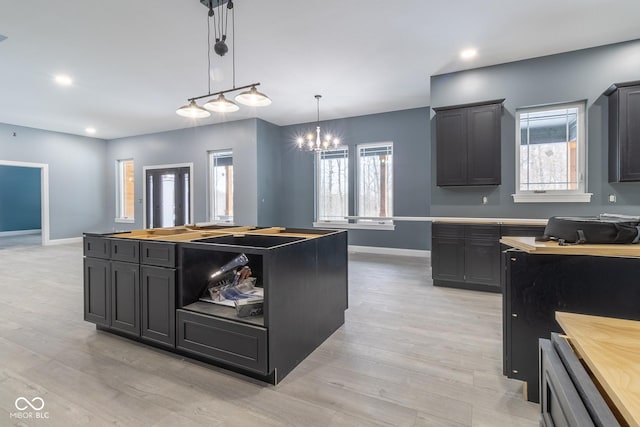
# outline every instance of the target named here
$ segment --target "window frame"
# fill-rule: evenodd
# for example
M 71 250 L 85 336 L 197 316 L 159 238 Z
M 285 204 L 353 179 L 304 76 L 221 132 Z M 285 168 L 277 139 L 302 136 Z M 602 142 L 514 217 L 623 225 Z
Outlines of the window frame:
M 218 219 L 214 218 L 215 210 L 215 198 L 213 193 L 215 189 L 214 184 L 214 160 L 216 156 L 221 157 L 231 157 L 231 165 L 234 166 L 233 159 L 233 149 L 229 148 L 225 149 L 211 150 L 207 152 L 207 161 L 208 165 L 207 178 L 207 185 L 208 189 L 207 194 L 207 213 L 208 221 L 206 224 L 234 225 L 235 221 L 235 215 L 232 215 L 229 220 Z M 232 177 L 231 199 L 234 200 L 235 186 L 235 170 Z M 231 154 L 228 156 L 222 156 L 227 153 Z
M 590 202 L 592 194 L 587 192 L 587 152 L 588 146 L 587 133 L 586 100 L 566 102 L 527 107 L 516 108 L 515 121 L 515 192 L 512 196 L 515 203 L 536 203 L 559 202 Z M 577 108 L 577 141 L 576 145 L 577 155 L 576 163 L 578 180 L 577 179 L 578 188 L 574 190 L 520 190 L 520 163 L 521 135 L 520 118 L 523 113 L 532 113 L 550 110 L 564 109 Z
M 349 207 L 351 198 L 349 181 L 349 157 L 350 151 L 348 146 L 344 145 L 319 151 L 315 153 L 314 174 L 314 226 L 322 227 L 323 226 L 335 224 L 348 224 Z M 321 155 L 326 152 L 330 152 L 332 151 L 344 151 L 345 155 L 344 158 L 346 161 L 345 180 L 346 184 L 346 211 L 344 217 L 340 219 L 321 219 L 319 215 L 320 197 L 320 175 L 321 171 L 320 167 L 321 161 Z
M 394 229 L 393 219 L 387 219 L 393 217 L 395 198 L 395 192 L 394 188 L 395 184 L 394 167 L 394 145 L 392 141 L 385 141 L 381 142 L 365 143 L 356 145 L 355 174 L 355 199 L 356 225 L 382 229 Z M 368 148 L 376 148 L 378 147 L 390 147 L 392 159 L 391 168 L 391 204 L 390 209 L 391 215 L 388 217 L 368 217 L 360 215 L 360 174 L 362 166 L 361 163 L 361 150 Z
M 117 159 L 115 163 L 115 217 L 114 222 L 119 223 L 135 223 L 135 163 L 133 158 L 127 158 L 125 159 Z M 134 171 L 133 192 L 133 216 L 129 217 L 125 216 L 126 202 L 123 200 L 126 198 L 125 179 L 125 163 L 131 162 Z

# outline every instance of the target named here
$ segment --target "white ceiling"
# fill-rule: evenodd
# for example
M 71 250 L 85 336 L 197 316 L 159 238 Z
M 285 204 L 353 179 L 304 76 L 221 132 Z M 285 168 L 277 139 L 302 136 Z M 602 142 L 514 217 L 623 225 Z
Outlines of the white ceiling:
M 95 137 L 109 139 L 253 117 L 258 117 L 279 125 L 315 121 L 315 94 L 322 94 L 321 120 L 420 107 L 429 105 L 429 75 L 506 62 L 640 38 L 640 1 L 636 0 L 451 0 L 447 1 L 415 0 L 396 1 L 366 0 L 235 0 L 236 20 L 236 87 L 257 81 L 274 102 L 271 106 L 255 109 L 244 107 L 236 113 L 196 121 L 176 116 L 175 111 L 188 98 L 207 93 L 206 8 L 197 0 L 0 0 L 0 34 L 9 37 L 0 43 L 0 122 L 83 135 L 87 125 L 97 128 Z M 213 54 L 213 91 L 231 88 L 231 54 L 221 58 Z M 71 88 L 54 85 L 53 75 L 64 72 L 75 79 Z M 477 47 L 478 57 L 466 63 L 457 57 L 462 48 Z

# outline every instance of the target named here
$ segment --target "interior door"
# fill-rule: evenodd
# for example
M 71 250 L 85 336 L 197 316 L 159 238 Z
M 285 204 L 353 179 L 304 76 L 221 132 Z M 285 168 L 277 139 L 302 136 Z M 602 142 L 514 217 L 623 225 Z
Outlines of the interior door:
M 145 176 L 146 204 L 146 212 L 147 226 L 151 228 L 169 227 L 183 225 L 189 223 L 191 209 L 190 202 L 190 167 L 176 167 L 178 168 L 147 169 Z

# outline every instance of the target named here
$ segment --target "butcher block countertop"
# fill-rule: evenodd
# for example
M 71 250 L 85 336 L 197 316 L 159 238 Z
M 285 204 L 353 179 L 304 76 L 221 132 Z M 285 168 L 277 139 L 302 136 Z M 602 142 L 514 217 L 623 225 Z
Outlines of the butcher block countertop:
M 503 236 L 499 241 L 504 244 L 531 254 L 549 254 L 572 255 L 608 256 L 613 257 L 635 257 L 640 258 L 640 244 L 585 244 L 561 246 L 556 241 L 539 242 L 533 237 Z
M 586 364 L 606 395 L 626 422 L 632 426 L 640 426 L 640 321 L 635 321 L 570 313 L 556 312 L 556 319 L 567 335 L 577 354 Z

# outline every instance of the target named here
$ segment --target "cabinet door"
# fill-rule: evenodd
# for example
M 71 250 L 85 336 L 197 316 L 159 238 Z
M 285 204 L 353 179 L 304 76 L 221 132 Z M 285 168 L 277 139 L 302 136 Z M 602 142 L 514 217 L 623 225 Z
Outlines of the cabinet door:
M 176 299 L 175 286 L 175 279 L 176 273 L 175 269 L 146 266 L 141 266 L 142 300 L 142 327 L 141 336 L 156 343 L 168 345 L 175 348 L 175 303 Z
M 501 104 L 489 104 L 491 105 L 477 106 L 467 108 L 467 184 L 472 185 L 499 185 L 501 181 Z
M 464 239 L 459 238 L 441 237 L 433 237 L 432 242 L 431 262 L 432 264 L 432 277 L 434 281 L 441 280 L 463 282 L 464 280 L 465 258 Z
M 84 258 L 84 320 L 103 326 L 109 326 L 110 322 L 110 263 L 108 260 L 95 258 Z
M 465 245 L 465 262 L 466 282 L 476 283 L 489 285 L 500 288 L 500 245 L 498 240 L 486 239 L 468 239 Z
M 436 115 L 436 154 L 437 186 L 467 185 L 467 141 L 466 108 L 439 111 Z
M 620 152 L 619 156 L 620 162 L 620 181 L 640 181 L 640 85 L 619 88 L 619 124 Z
M 118 262 L 111 262 L 111 328 L 136 336 L 140 336 L 140 292 L 139 265 L 130 263 Z

